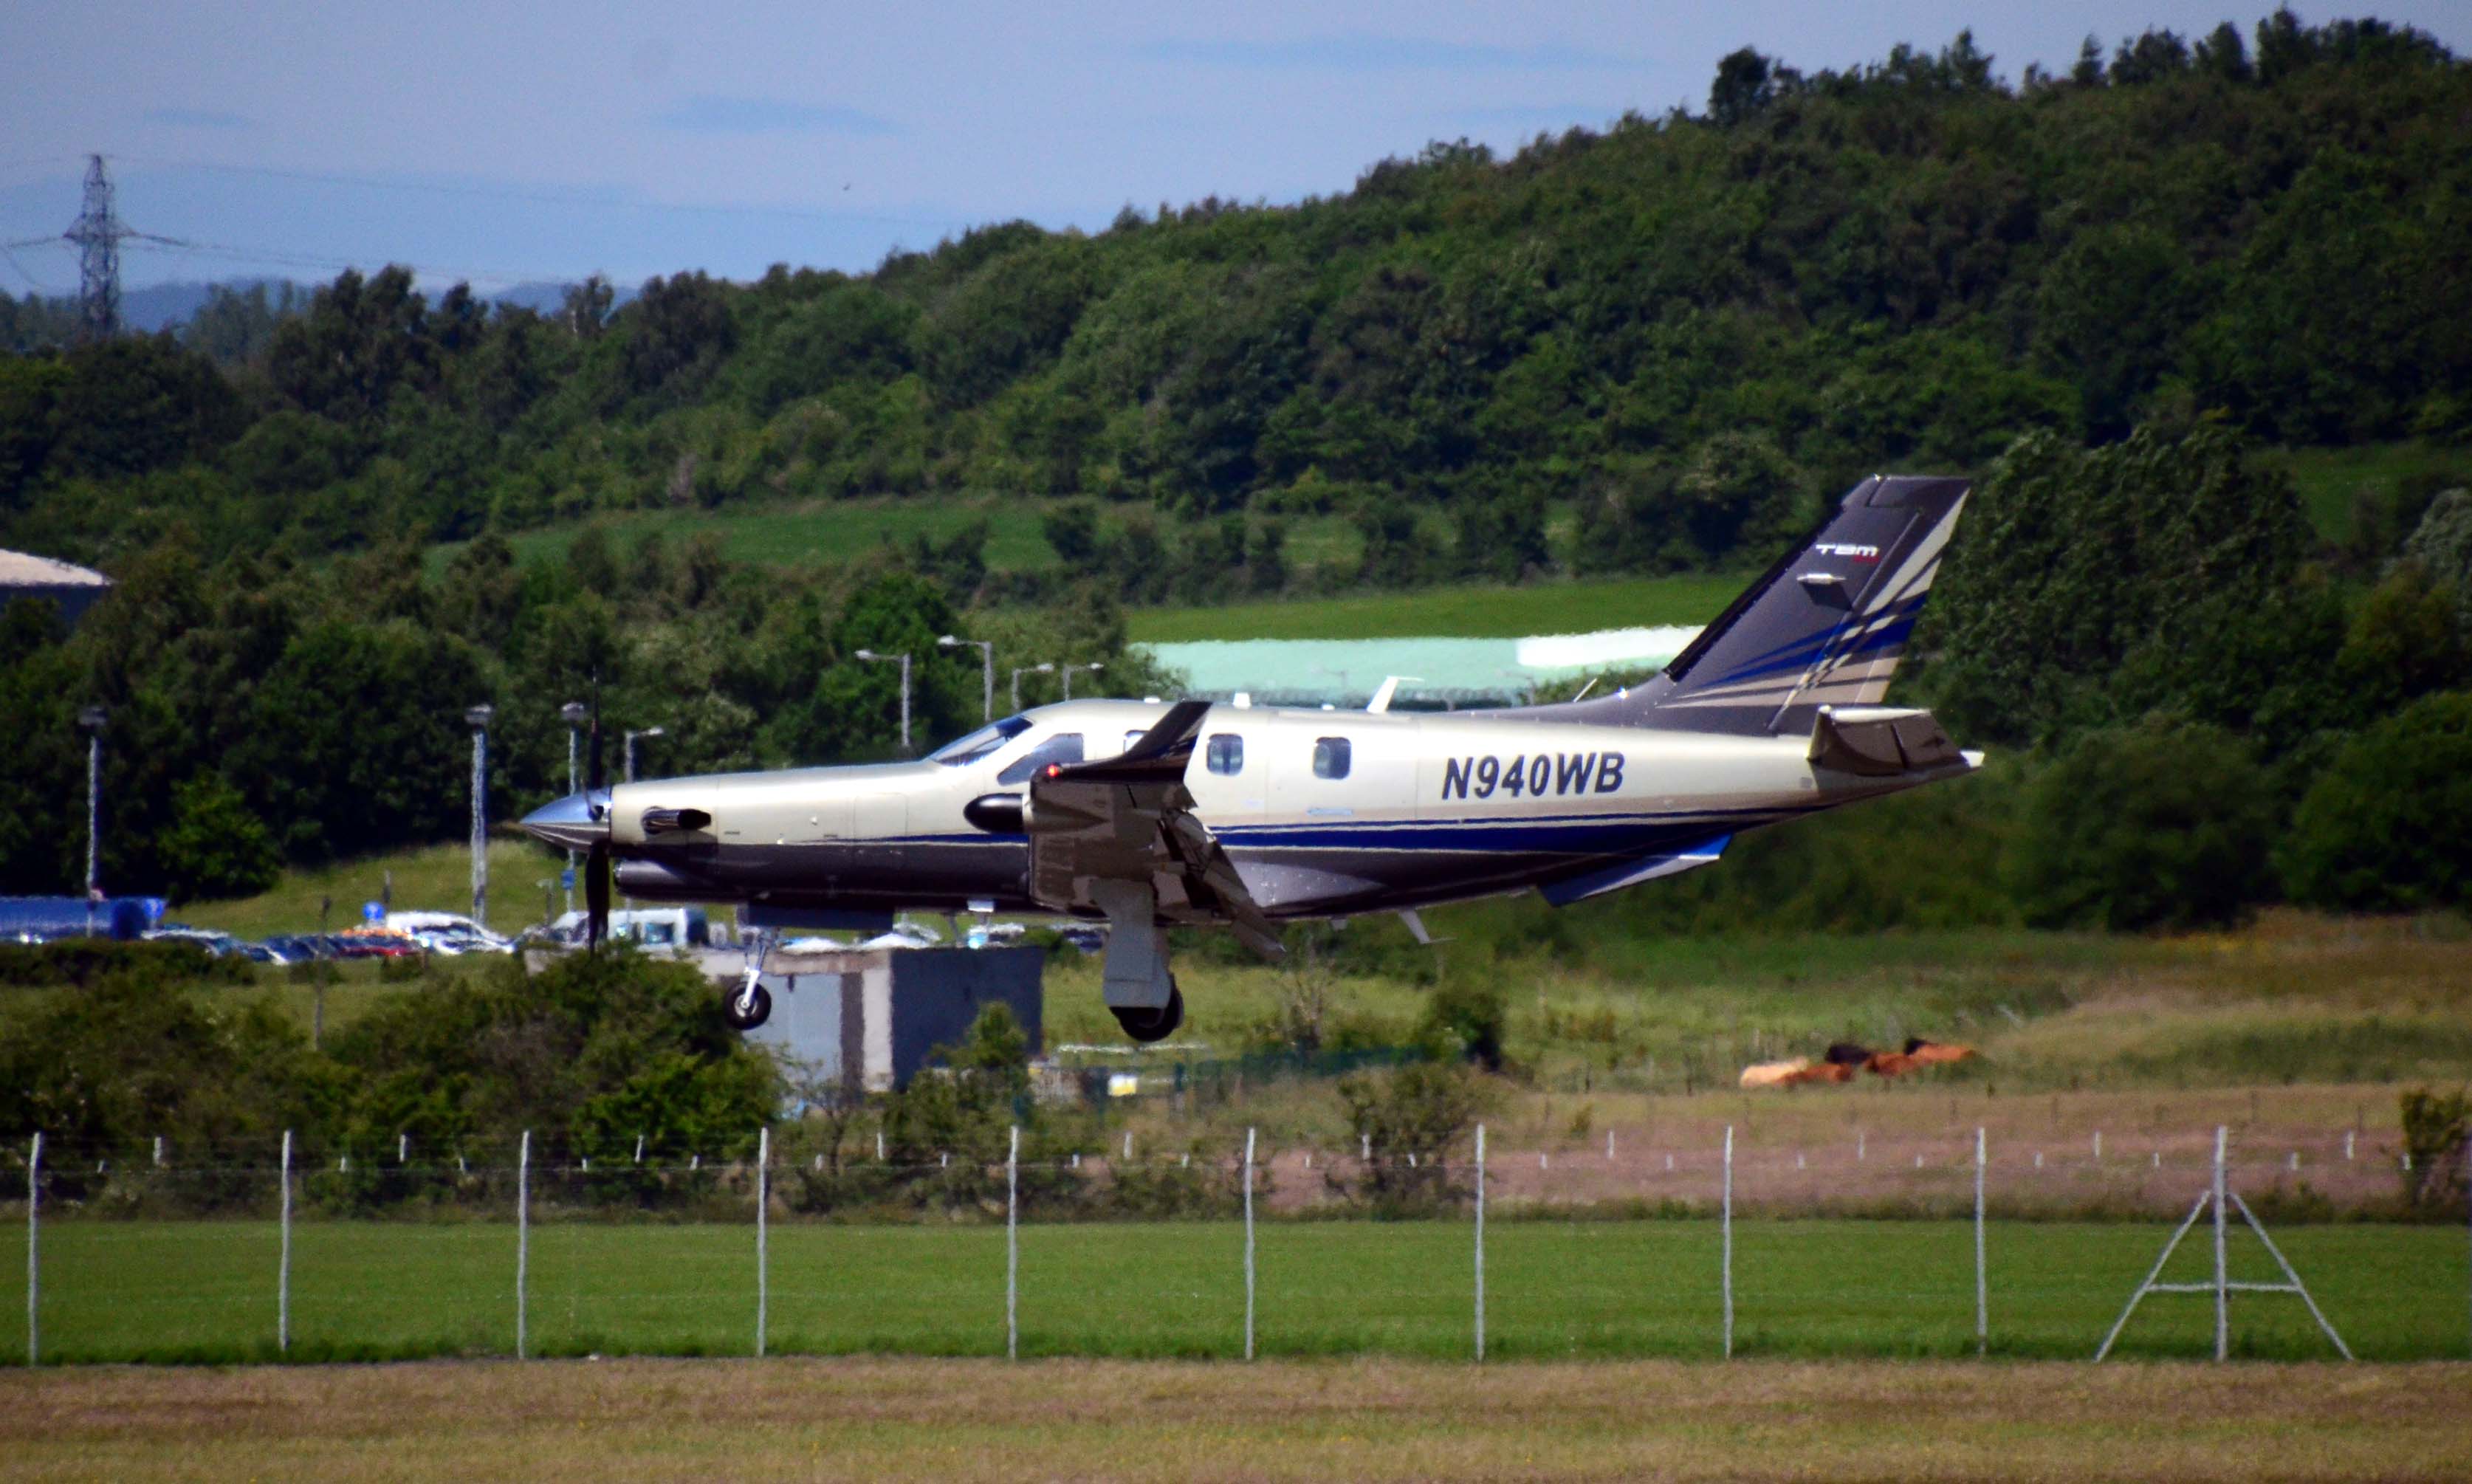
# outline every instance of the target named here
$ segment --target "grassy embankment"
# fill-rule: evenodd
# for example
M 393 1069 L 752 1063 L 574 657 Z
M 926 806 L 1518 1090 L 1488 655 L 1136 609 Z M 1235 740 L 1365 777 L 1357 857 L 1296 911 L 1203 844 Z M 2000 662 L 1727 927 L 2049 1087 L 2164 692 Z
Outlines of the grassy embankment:
M 718 1366 L 677 1361 L 212 1371 L 87 1370 L 0 1375 L 0 1440 L 13 1476 L 30 1479 L 246 1477 L 337 1484 L 414 1476 L 601 1481 L 706 1476 L 749 1478 L 1129 1479 L 1828 1479 L 1848 1484 L 2001 1478 L 2135 1478 L 2168 1484 L 2458 1479 L 2472 1472 L 2472 1429 L 2459 1367 L 2262 1367 L 1787 1363 L 1726 1367 L 1653 1362 L 1607 1365 L 1269 1362 L 1252 1366 L 844 1360 Z
M 1964 1221 L 1744 1221 L 1735 1223 L 1736 1352 L 1775 1357 L 1961 1357 L 1975 1350 L 1971 1229 Z M 44 1228 L 42 1338 L 47 1360 L 272 1360 L 278 1236 L 272 1221 L 61 1221 Z M 1714 1220 L 1496 1222 L 1486 1232 L 1487 1351 L 1491 1358 L 1718 1357 L 1721 1348 L 1720 1234 Z M 844 1226 L 776 1220 L 770 1234 L 770 1353 L 988 1355 L 1004 1351 L 1005 1237 L 1001 1224 Z M 294 1231 L 293 1360 L 512 1354 L 514 1237 L 511 1222 L 299 1222 Z M 1027 1225 L 1020 1236 L 1020 1346 L 1030 1355 L 1232 1358 L 1242 1354 L 1243 1230 L 1232 1221 Z M 529 1269 L 529 1342 L 533 1354 L 747 1354 L 753 1345 L 755 1260 L 752 1224 L 659 1224 L 535 1220 Z M 1450 1360 L 1470 1354 L 1472 1228 L 1462 1219 L 1270 1222 L 1257 1232 L 1258 1346 L 1268 1355 L 1392 1354 Z M 2276 1238 L 2357 1355 L 2387 1360 L 2452 1358 L 2465 1352 L 2462 1233 L 2454 1226 L 2286 1225 Z M 1994 1355 L 2076 1360 L 2089 1356 L 2169 1233 L 2155 1223 L 1993 1223 L 1986 1242 Z M 2286 1298 L 2243 1297 L 2234 1309 L 2240 1354 L 2281 1360 L 2331 1356 L 2301 1306 Z M 2170 1295 L 2151 1300 L 2121 1341 L 2124 1355 L 2198 1357 L 2211 1353 L 2211 1305 Z M 23 1269 L 0 1280 L 0 1358 L 24 1355 Z M 2232 1245 L 2235 1280 L 2271 1280 L 2273 1261 L 2246 1233 Z M 2186 1243 L 2166 1277 L 2199 1279 L 2210 1260 L 2203 1242 Z

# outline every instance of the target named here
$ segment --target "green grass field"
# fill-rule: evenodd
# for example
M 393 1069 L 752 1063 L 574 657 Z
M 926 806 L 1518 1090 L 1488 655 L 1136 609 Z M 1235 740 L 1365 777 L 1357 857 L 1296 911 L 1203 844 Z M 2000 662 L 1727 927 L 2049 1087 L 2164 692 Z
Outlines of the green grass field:
M 2326 539 L 2341 542 L 2352 534 L 2354 493 L 2363 485 L 2376 485 L 2391 494 L 2403 480 L 2421 474 L 2449 475 L 2449 483 L 2472 483 L 2472 456 L 2463 451 L 2415 441 L 2367 444 L 2347 447 L 2279 450 L 2263 456 L 2287 466 L 2314 526 Z
M 273 1223 L 70 1220 L 44 1226 L 42 1343 L 46 1361 L 224 1361 L 273 1358 L 277 1233 Z M 1971 1228 L 1963 1221 L 1745 1220 L 1736 1224 L 1737 1352 L 1770 1356 L 1960 1356 L 1973 1354 Z M 1714 1357 L 1720 1354 L 1719 1231 L 1715 1221 L 1495 1220 L 1486 1231 L 1487 1355 L 1500 1358 Z M 796 1222 L 771 1231 L 771 1352 L 986 1356 L 1004 1350 L 1005 1234 L 1000 1226 L 834 1226 Z M 1028 1355 L 1227 1358 L 1242 1354 L 1242 1228 L 1235 1223 L 1025 1225 L 1021 1235 L 1020 1343 Z M 420 1225 L 314 1221 L 295 1228 L 294 1360 L 512 1354 L 515 1232 L 506 1223 Z M 753 1347 L 755 1261 L 753 1226 L 578 1223 L 536 1223 L 531 1252 L 530 1346 L 535 1354 L 745 1354 Z M 1267 1221 L 1258 1229 L 1258 1345 L 1265 1355 L 1465 1357 L 1471 1350 L 1472 1228 L 1460 1221 Z M 2391 1360 L 2460 1357 L 2466 1349 L 2464 1235 L 2455 1227 L 2288 1226 L 2277 1237 L 2359 1356 Z M 2087 1357 L 2168 1234 L 2153 1224 L 1994 1223 L 1988 1242 L 1994 1355 Z M 2235 1338 L 2243 1356 L 2309 1360 L 2328 1354 L 2295 1300 L 2247 1296 L 2235 1302 Z M 2211 1308 L 2203 1298 L 2152 1298 L 2122 1343 L 2127 1356 L 2196 1356 L 2210 1345 Z M 0 1357 L 24 1356 L 23 1271 L 0 1291 Z M 2270 1260 L 2245 1238 L 2234 1244 L 2234 1278 L 2272 1278 Z M 2190 1242 L 2170 1277 L 2202 1277 L 2202 1242 Z
M 654 535 L 675 545 L 701 532 L 717 534 L 729 559 L 768 567 L 840 565 L 889 540 L 904 542 L 916 535 L 948 536 L 982 516 L 991 523 L 986 557 L 990 568 L 1031 570 L 1054 567 L 1058 559 L 1039 530 L 1044 508 L 1037 501 L 980 499 L 813 501 L 755 506 L 720 510 L 672 509 L 633 512 L 511 533 L 508 540 L 520 563 L 559 559 L 586 524 L 601 530 L 622 554 Z M 432 572 L 442 571 L 462 543 L 448 543 L 430 548 L 426 560 Z
M 1218 640 L 1433 637 L 1514 637 L 1619 627 L 1705 624 L 1751 580 L 1748 574 L 1687 574 L 1674 577 L 1574 580 L 1517 586 L 1476 585 L 1240 604 L 1209 609 L 1141 609 L 1129 614 L 1129 631 L 1136 641 L 1158 643 Z
M 254 939 L 279 933 L 318 931 L 321 903 L 330 901 L 329 931 L 358 925 L 364 902 L 379 900 L 391 875 L 396 908 L 470 911 L 470 854 L 466 844 L 431 846 L 311 869 L 287 871 L 273 889 L 257 897 L 184 905 L 166 914 L 174 920 Z M 540 881 L 557 879 L 564 860 L 527 839 L 492 838 L 489 849 L 489 921 L 509 930 L 538 921 L 545 902 Z

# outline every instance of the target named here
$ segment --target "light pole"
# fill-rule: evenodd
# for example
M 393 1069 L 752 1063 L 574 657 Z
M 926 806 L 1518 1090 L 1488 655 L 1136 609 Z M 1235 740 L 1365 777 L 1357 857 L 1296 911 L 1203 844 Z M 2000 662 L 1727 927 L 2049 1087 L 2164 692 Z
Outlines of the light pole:
M 1101 661 L 1079 665 L 1063 664 L 1058 666 L 1062 681 L 1062 698 L 1068 702 L 1071 697 L 1071 675 L 1078 671 L 1096 672 L 1105 668 Z
M 568 702 L 559 709 L 568 731 L 567 786 L 570 796 L 577 791 L 580 729 L 588 721 L 590 712 L 583 702 Z M 565 912 L 572 913 L 574 909 L 573 890 L 577 861 L 576 853 L 570 848 L 566 853 L 565 869 L 561 877 L 565 901 Z
M 99 846 L 101 747 L 107 713 L 103 705 L 89 705 L 79 711 L 78 725 L 88 737 L 88 781 L 87 841 L 84 882 L 89 935 L 93 932 L 95 909 L 101 899 L 99 881 Z
M 896 655 L 879 654 L 867 648 L 854 651 L 854 657 L 862 661 L 878 662 L 897 662 L 900 668 L 900 744 L 903 755 L 908 756 L 911 750 L 911 689 L 912 656 L 906 652 Z
M 964 640 L 955 635 L 947 634 L 940 637 L 938 642 L 939 648 L 950 648 L 976 647 L 982 650 L 983 668 L 983 723 L 992 721 L 992 685 L 993 679 L 992 642 Z
M 1011 709 L 1016 715 L 1021 709 L 1019 680 L 1022 673 L 1053 673 L 1056 667 L 1051 663 L 1043 663 L 1035 666 L 1015 668 L 1010 671 Z
M 665 727 L 654 726 L 639 730 L 630 730 L 625 733 L 623 748 L 623 780 L 628 783 L 635 782 L 635 743 L 639 738 L 657 738 L 665 735 Z
M 486 930 L 486 896 L 487 881 L 486 772 L 487 761 L 487 729 L 494 714 L 492 705 L 483 704 L 470 707 L 464 715 L 473 733 L 471 856 L 472 921 Z

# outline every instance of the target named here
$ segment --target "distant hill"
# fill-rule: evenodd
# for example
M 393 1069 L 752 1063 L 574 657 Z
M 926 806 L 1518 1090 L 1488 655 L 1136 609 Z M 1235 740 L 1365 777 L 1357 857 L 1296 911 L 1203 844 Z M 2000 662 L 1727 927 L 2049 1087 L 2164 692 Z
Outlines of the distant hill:
M 287 286 L 305 303 L 320 286 L 261 275 L 206 281 L 182 280 L 123 289 L 120 313 L 124 326 L 134 332 L 152 334 L 187 325 L 207 303 L 216 289 L 241 294 L 262 285 L 273 299 Z M 482 294 L 483 299 L 494 305 L 528 308 L 545 314 L 558 310 L 575 284 L 571 282 L 534 281 Z M 75 313 L 74 297 L 42 298 L 43 305 L 66 315 Z M 613 295 L 613 307 L 623 307 L 636 296 L 633 289 L 617 289 Z

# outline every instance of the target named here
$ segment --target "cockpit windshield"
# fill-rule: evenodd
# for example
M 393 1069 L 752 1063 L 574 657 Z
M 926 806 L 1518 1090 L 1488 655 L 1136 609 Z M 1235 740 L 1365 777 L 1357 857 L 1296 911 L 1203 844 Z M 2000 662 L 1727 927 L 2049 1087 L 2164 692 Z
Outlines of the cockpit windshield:
M 1012 716 L 986 726 L 949 743 L 930 754 L 928 760 L 950 766 L 962 766 L 980 760 L 998 750 L 1033 725 L 1026 717 Z

